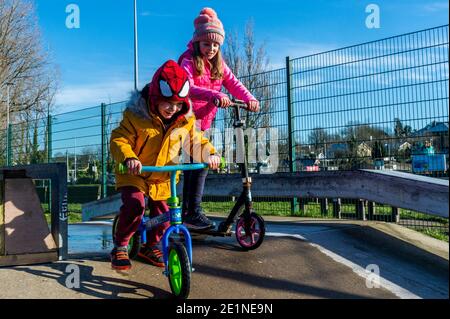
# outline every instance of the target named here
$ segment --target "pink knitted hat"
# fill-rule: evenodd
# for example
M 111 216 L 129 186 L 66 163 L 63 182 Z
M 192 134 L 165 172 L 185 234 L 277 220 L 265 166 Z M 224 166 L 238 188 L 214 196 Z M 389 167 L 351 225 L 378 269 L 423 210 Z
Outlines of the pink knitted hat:
M 211 40 L 217 42 L 222 45 L 224 41 L 225 33 L 223 26 L 221 22 L 218 18 L 216 12 L 211 8 L 203 8 L 200 12 L 199 16 L 194 20 L 194 24 L 195 30 L 192 41 L 194 42 L 198 41 L 202 41 Z

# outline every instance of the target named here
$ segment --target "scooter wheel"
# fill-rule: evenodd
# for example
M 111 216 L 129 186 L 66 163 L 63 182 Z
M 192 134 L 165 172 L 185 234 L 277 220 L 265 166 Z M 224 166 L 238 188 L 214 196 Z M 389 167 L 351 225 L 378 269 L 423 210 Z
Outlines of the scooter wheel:
M 258 248 L 262 243 L 264 239 L 265 233 L 265 224 L 263 218 L 255 213 L 251 213 L 248 222 L 243 214 L 237 222 L 236 227 L 236 236 L 237 240 L 241 247 L 247 250 L 252 250 Z
M 170 244 L 168 251 L 168 277 L 171 290 L 174 295 L 176 299 L 185 299 L 188 297 L 190 290 L 191 268 L 189 258 L 185 246 L 180 243 L 174 242 Z
M 130 259 L 135 259 L 140 249 L 140 236 L 139 232 L 136 232 L 130 239 L 128 246 L 128 254 Z M 115 242 L 115 235 L 119 218 L 118 214 L 114 219 L 113 223 L 112 232 L 113 242 Z

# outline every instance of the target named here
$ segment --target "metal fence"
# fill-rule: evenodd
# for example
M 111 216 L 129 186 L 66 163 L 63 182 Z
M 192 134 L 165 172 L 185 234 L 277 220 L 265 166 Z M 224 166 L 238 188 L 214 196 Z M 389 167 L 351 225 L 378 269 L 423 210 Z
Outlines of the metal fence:
M 261 113 L 245 115 L 248 127 L 277 129 L 278 157 L 276 165 L 278 172 L 370 168 L 395 170 L 448 178 L 449 152 L 448 81 L 448 25 L 437 27 L 293 59 L 286 57 L 286 68 L 246 76 L 239 78 L 261 102 Z M 108 194 L 107 184 L 113 184 L 112 161 L 108 153 L 109 133 L 119 124 L 126 102 L 120 102 L 72 112 L 42 117 L 10 125 L 9 141 L 6 140 L 6 129 L 0 130 L 0 139 L 5 142 L 0 145 L 0 165 L 64 161 L 68 163 L 68 181 L 78 184 L 100 184 L 100 197 Z M 315 199 L 281 200 L 256 199 L 261 201 L 261 209 L 269 213 L 298 214 L 315 216 L 318 210 L 322 217 L 329 216 Z M 417 225 L 448 228 L 448 222 L 439 222 L 414 213 L 400 211 L 406 222 L 415 220 Z M 232 127 L 231 112 L 220 109 L 212 126 L 220 131 Z M 223 150 L 233 141 L 221 136 L 221 140 L 213 140 L 218 149 Z M 392 215 L 390 209 L 376 206 L 375 215 Z M 256 162 L 249 165 L 256 171 L 260 163 Z M 355 209 L 349 208 L 350 215 L 355 213 Z

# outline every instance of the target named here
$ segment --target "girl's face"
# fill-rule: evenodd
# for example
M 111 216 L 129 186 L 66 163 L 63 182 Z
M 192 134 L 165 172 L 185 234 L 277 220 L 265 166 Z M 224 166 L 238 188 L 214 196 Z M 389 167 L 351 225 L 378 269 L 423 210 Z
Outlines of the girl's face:
M 159 114 L 165 119 L 170 120 L 173 116 L 173 115 L 180 111 L 182 108 L 183 103 L 182 102 L 164 101 L 160 101 L 157 106 Z
M 200 41 L 199 45 L 201 54 L 209 60 L 211 60 L 216 55 L 220 48 L 220 44 L 216 42 L 212 41 Z

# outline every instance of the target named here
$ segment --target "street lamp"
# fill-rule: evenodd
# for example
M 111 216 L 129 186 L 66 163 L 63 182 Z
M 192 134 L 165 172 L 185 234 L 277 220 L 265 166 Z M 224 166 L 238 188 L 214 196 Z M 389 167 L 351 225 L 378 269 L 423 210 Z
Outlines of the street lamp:
M 134 81 L 134 88 L 136 92 L 138 89 L 138 43 L 137 24 L 137 0 L 134 0 L 134 76 L 135 74 Z

